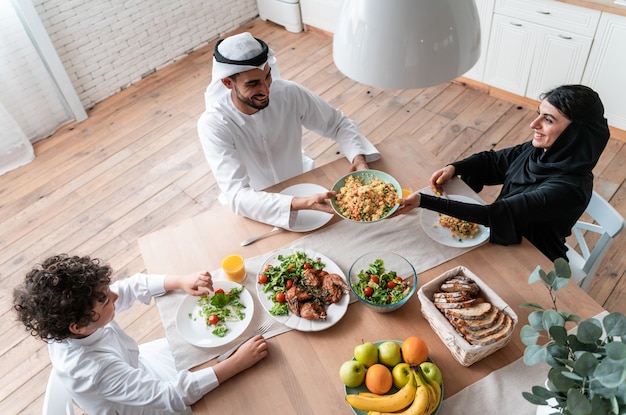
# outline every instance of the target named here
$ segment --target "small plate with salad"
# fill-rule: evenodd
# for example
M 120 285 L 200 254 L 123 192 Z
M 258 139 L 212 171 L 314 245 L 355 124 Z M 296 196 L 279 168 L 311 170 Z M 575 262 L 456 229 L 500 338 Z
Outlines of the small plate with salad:
M 339 267 L 327 257 L 311 250 L 303 249 L 290 249 L 279 251 L 269 256 L 263 264 L 257 274 L 257 292 L 260 303 L 274 319 L 290 328 L 301 331 L 321 331 L 334 325 L 343 317 L 349 304 L 349 286 L 338 301 L 323 306 L 326 315 L 324 319 L 311 319 L 303 318 L 293 313 L 288 307 L 286 291 L 309 269 L 322 270 L 330 274 L 336 274 L 346 281 L 345 275 Z
M 184 339 L 195 346 L 208 348 L 222 346 L 236 339 L 246 330 L 252 319 L 254 311 L 254 304 L 253 299 L 248 290 L 242 285 L 226 280 L 213 280 L 214 291 L 202 296 L 195 296 L 187 295 L 179 306 L 176 316 L 176 325 L 179 332 Z

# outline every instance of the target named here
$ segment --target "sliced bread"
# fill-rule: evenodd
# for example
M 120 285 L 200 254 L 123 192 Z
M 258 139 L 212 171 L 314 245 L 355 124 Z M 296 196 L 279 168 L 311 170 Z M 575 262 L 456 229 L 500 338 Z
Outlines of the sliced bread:
M 514 328 L 514 323 L 513 319 L 509 316 L 507 314 L 503 313 L 505 316 L 505 322 L 503 325 L 499 326 L 499 330 L 487 336 L 479 338 L 475 338 L 474 336 L 468 336 L 467 339 L 471 344 L 486 345 L 492 344 L 497 342 L 505 338 L 511 334 Z
M 460 308 L 445 309 L 444 313 L 448 318 L 452 317 L 461 319 L 466 320 L 479 320 L 484 319 L 486 315 L 490 312 L 493 307 L 491 303 L 486 301 L 476 301 L 476 303 L 468 307 Z

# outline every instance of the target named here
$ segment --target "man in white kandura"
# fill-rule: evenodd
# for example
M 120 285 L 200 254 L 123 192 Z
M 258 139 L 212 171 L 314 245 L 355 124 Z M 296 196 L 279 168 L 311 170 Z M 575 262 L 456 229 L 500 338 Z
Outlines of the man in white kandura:
M 294 219 L 293 212 L 306 209 L 333 213 L 329 200 L 336 195 L 332 191 L 305 197 L 298 197 L 262 191 L 263 189 L 312 169 L 313 161 L 302 153 L 302 127 L 335 140 L 351 164 L 349 171 L 368 170 L 368 163 L 380 159 L 380 153 L 359 131 L 355 123 L 316 94 L 293 82 L 280 79 L 274 53 L 265 43 L 246 32 L 217 41 L 214 51 L 212 80 L 205 93 L 206 109 L 198 121 L 198 132 L 205 155 L 221 191 L 220 202 L 228 204 L 235 213 L 275 226 L 289 229 Z

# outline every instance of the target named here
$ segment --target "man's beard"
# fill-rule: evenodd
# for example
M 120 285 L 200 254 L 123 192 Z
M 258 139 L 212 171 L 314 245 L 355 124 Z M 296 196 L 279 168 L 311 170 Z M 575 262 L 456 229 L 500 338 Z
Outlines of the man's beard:
M 262 104 L 258 104 L 251 98 L 244 97 L 240 92 L 237 87 L 233 84 L 233 88 L 235 92 L 235 94 L 238 100 L 244 104 L 252 108 L 259 110 L 261 110 L 265 108 L 269 105 L 269 97 L 267 97 L 267 100 Z

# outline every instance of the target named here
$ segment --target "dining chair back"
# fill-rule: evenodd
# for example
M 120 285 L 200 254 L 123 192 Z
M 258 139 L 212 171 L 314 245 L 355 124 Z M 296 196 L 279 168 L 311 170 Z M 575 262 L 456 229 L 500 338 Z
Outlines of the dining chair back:
M 593 219 L 589 222 L 579 219 L 572 229 L 572 233 L 575 237 L 577 244 L 576 248 L 566 243 L 568 249 L 567 254 L 572 272 L 572 279 L 582 288 L 587 291 L 613 239 L 624 227 L 624 219 L 615 208 L 596 192 L 594 190 L 591 199 L 585 212 Z M 591 237 L 594 233 L 599 235 L 599 239 L 590 247 Z
M 53 370 L 51 370 L 48 381 L 44 398 L 43 411 L 43 415 L 62 415 L 60 414 L 70 415 L 74 414 L 73 400 Z

